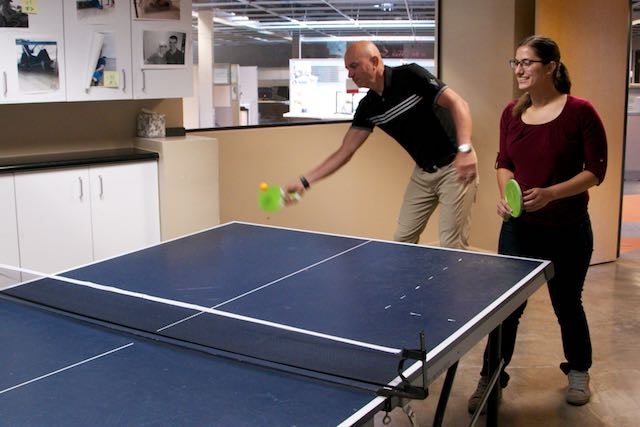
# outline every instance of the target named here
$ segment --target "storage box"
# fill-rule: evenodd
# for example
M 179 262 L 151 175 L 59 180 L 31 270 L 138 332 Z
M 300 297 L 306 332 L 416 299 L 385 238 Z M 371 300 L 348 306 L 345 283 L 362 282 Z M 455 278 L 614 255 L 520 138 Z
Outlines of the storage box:
M 165 126 L 166 124 L 165 115 L 160 113 L 154 112 L 143 108 L 138 115 L 137 120 L 137 137 L 165 137 Z

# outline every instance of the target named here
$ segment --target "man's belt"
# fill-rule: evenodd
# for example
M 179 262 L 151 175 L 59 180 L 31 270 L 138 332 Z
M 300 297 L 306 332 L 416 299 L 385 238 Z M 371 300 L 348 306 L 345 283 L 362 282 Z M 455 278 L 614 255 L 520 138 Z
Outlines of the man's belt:
M 435 161 L 431 164 L 421 168 L 423 169 L 423 170 L 429 173 L 433 173 L 442 168 L 450 164 L 454 160 L 456 155 L 455 153 L 452 153 L 442 158 Z

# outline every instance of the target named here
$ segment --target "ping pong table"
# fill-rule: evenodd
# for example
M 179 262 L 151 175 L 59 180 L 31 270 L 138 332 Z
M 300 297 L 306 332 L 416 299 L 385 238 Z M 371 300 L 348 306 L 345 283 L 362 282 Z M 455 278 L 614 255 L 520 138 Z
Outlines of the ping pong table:
M 374 240 L 238 222 L 231 222 L 197 233 L 53 275 L 35 275 L 0 291 L 0 425 L 94 426 L 145 425 L 293 426 L 358 425 L 369 422 L 379 410 L 390 410 L 405 398 L 394 394 L 400 384 L 426 382 L 422 388 L 456 364 L 463 354 L 486 336 L 550 277 L 553 268 L 548 261 L 493 255 Z M 398 351 L 418 348 L 425 359 L 398 364 Z M 420 347 L 420 332 L 427 338 Z

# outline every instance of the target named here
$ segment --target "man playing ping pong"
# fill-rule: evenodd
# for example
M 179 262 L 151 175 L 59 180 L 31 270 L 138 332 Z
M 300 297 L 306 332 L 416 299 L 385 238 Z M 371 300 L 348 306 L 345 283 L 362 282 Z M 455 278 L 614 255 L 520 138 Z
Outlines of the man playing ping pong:
M 406 189 L 394 238 L 398 241 L 416 243 L 436 207 L 440 204 L 439 234 L 441 247 L 466 248 L 468 244 L 471 208 L 477 188 L 477 159 L 471 144 L 472 121 L 468 105 L 464 99 L 422 67 L 412 64 L 392 68 L 384 65 L 378 48 L 372 42 L 360 41 L 348 46 L 344 59 L 348 74 L 358 86 L 371 89 L 359 104 L 351 126 L 344 136 L 341 146 L 318 166 L 285 187 L 286 193 L 303 194 L 311 185 L 330 175 L 345 165 L 377 126 L 395 139 L 411 156 L 416 163 L 413 173 Z M 290 204 L 296 201 L 288 197 L 285 203 Z

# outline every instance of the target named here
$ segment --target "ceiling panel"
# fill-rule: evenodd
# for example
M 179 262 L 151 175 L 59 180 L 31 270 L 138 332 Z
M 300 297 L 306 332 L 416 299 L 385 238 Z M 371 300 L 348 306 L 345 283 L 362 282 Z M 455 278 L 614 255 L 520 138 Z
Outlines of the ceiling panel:
M 227 0 L 217 1 L 193 0 L 193 11 L 210 10 L 214 11 L 214 40 L 216 44 L 241 44 L 262 42 L 289 43 L 294 36 L 309 37 L 378 37 L 397 36 L 414 37 L 435 36 L 436 0 L 366 1 L 362 0 L 304 1 L 252 0 Z M 194 26 L 197 26 L 197 18 L 194 18 Z

